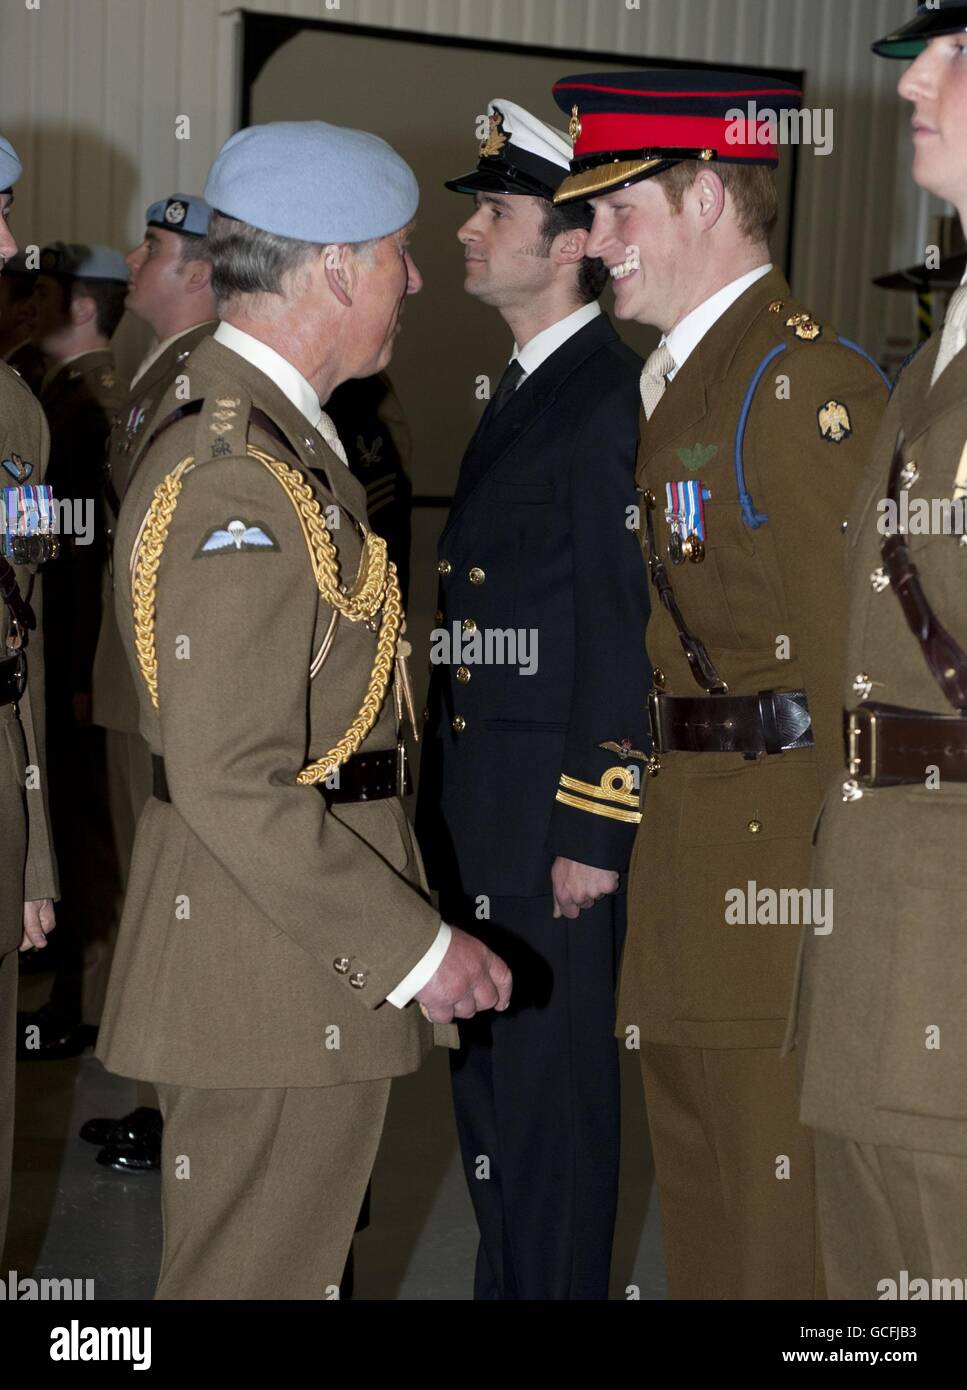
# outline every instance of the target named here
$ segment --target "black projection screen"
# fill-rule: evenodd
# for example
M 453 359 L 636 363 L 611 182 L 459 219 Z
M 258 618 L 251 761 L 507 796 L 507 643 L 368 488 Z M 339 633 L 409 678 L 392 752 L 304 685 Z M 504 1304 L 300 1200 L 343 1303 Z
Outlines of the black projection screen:
M 320 119 L 373 131 L 393 145 L 415 169 L 422 191 L 413 253 L 424 279 L 424 290 L 409 302 L 390 372 L 410 421 L 414 440 L 414 488 L 417 504 L 442 505 L 452 492 L 463 449 L 485 404 L 475 396 L 478 377 L 485 374 L 495 386 L 512 351 L 512 338 L 498 313 L 469 297 L 463 290 L 463 255 L 454 233 L 471 211 L 471 198 L 445 190 L 443 180 L 471 170 L 477 159 L 476 123 L 492 97 L 513 99 L 561 130 L 568 120 L 550 96 L 551 83 L 563 75 L 584 70 L 710 66 L 606 53 L 494 44 L 319 20 L 289 18 L 244 12 L 240 125 L 287 119 Z M 776 262 L 787 271 L 791 262 L 796 149 L 784 149 L 781 168 L 782 216 L 772 245 Z M 656 344 L 657 333 L 621 323 L 618 331 L 644 356 Z M 802 72 L 776 69 L 774 76 L 801 84 Z M 610 287 L 601 303 L 610 308 Z

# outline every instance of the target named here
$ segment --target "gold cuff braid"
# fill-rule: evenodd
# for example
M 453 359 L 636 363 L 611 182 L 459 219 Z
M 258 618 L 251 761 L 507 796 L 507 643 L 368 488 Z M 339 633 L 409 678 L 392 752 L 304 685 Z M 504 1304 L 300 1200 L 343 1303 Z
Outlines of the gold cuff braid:
M 366 692 L 358 713 L 346 732 L 328 752 L 301 770 L 295 779 L 299 785 L 312 785 L 321 781 L 356 752 L 375 724 L 390 685 L 403 616 L 400 590 L 394 564 L 388 560 L 386 542 L 371 531 L 366 534 L 356 577 L 351 588 L 341 583 L 338 553 L 311 487 L 298 470 L 249 444 L 246 453 L 265 467 L 285 491 L 299 519 L 319 593 L 328 605 L 351 622 L 371 622 L 380 614 L 376 651 Z M 140 532 L 132 567 L 132 599 L 136 655 L 153 707 L 158 710 L 158 667 L 155 635 L 157 576 L 163 549 L 186 471 L 195 463 L 188 455 L 157 486 Z

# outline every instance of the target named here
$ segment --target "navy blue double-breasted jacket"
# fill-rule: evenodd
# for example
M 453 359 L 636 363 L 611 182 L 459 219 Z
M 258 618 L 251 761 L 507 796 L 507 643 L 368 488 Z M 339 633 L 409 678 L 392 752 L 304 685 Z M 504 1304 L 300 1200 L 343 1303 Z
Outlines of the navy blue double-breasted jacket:
M 581 328 L 529 375 L 499 413 L 488 407 L 462 461 L 450 516 L 438 544 L 439 598 L 416 823 L 431 883 L 470 895 L 533 896 L 550 893 L 550 866 L 557 855 L 618 872 L 626 870 L 638 820 L 641 755 L 649 751 L 647 701 L 651 675 L 644 648 L 649 593 L 635 523 L 638 502 L 634 481 L 642 363 L 603 314 Z

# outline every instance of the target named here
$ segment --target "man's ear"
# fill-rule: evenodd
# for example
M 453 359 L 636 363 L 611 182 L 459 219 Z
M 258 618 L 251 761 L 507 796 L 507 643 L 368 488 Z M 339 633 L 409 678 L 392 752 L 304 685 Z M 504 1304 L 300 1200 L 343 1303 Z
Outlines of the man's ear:
M 204 260 L 189 260 L 185 265 L 184 286 L 189 293 L 199 292 L 210 288 L 212 275 L 211 263 Z
M 716 225 L 725 210 L 726 202 L 726 192 L 721 177 L 712 169 L 704 169 L 698 175 L 689 191 L 693 209 L 702 230 L 709 230 Z
M 557 264 L 577 264 L 585 258 L 585 248 L 590 234 L 588 229 L 574 228 L 559 234 L 556 239 L 552 255 Z
M 69 318 L 72 326 L 77 327 L 84 326 L 96 318 L 97 310 L 96 301 L 89 295 L 80 294 L 72 297 L 69 306 Z
M 355 281 L 351 268 L 351 254 L 348 246 L 344 244 L 334 244 L 323 247 L 323 260 L 326 277 L 330 290 L 339 303 L 348 308 L 352 307 L 352 297 Z

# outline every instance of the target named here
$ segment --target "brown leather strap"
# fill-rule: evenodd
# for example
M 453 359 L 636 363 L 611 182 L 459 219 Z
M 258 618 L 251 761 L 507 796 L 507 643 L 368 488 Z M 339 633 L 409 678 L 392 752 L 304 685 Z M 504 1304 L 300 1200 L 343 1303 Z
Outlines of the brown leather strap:
M 742 753 L 748 760 L 813 745 L 814 741 L 807 698 L 804 691 L 785 692 L 765 691 L 756 695 L 685 698 L 668 696 L 653 690 L 649 696 L 649 711 L 654 752 L 658 754 L 676 751 Z
M 645 530 L 648 566 L 652 582 L 663 605 L 669 613 L 675 626 L 693 677 L 700 688 L 708 694 L 719 695 L 727 692 L 728 686 L 719 675 L 702 642 L 688 629 L 677 603 L 665 564 L 659 553 L 656 541 L 652 514 L 655 504 L 653 496 L 645 492 L 644 498 L 646 526 Z
M 187 402 L 171 411 L 158 425 L 149 437 L 141 451 L 139 456 L 145 454 L 161 434 L 180 419 L 200 413 L 203 405 L 203 399 L 198 399 Z
M 932 675 L 949 703 L 961 713 L 967 706 L 967 654 L 938 620 L 926 597 L 904 533 L 898 532 L 886 537 L 881 548 L 884 565 L 909 627 L 919 644 Z M 899 513 L 900 479 L 903 463 L 904 435 L 902 429 L 898 432 L 888 485 L 888 495 Z
M 844 730 L 847 766 L 851 777 L 869 787 L 909 784 L 925 785 L 931 769 L 937 768 L 941 786 L 945 781 L 967 782 L 967 721 L 957 716 L 941 715 L 871 702 L 844 712 Z
M 30 630 L 35 626 L 36 619 L 29 604 L 21 594 L 14 569 L 5 556 L 0 555 L 0 596 L 7 607 L 14 621 L 21 629 Z

